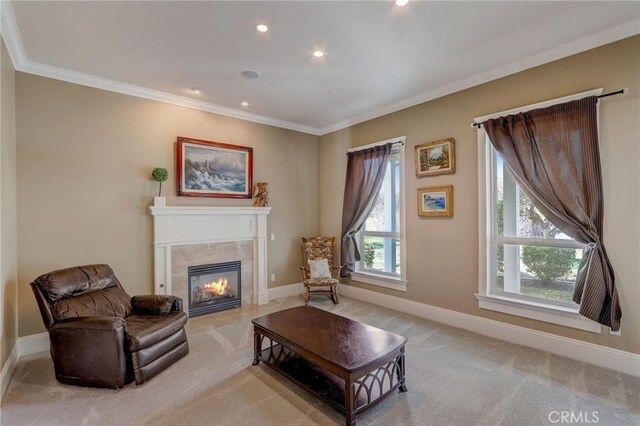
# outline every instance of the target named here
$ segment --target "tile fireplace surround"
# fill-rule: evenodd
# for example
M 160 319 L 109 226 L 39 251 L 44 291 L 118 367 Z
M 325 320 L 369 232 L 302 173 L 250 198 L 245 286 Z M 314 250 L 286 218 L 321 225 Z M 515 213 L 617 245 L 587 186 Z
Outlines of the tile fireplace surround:
M 203 207 L 181 206 L 150 206 L 150 212 L 154 219 L 154 294 L 172 294 L 182 298 L 185 304 L 188 304 L 187 267 L 191 266 L 224 262 L 236 260 L 241 260 L 242 304 L 264 304 L 269 302 L 267 285 L 266 242 L 266 218 L 270 211 L 271 207 Z

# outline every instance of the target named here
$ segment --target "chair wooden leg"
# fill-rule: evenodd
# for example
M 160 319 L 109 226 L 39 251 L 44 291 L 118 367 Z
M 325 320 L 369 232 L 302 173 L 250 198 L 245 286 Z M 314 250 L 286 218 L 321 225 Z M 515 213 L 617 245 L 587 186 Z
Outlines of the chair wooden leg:
M 305 305 L 308 304 L 310 295 L 310 289 L 309 287 L 305 287 L 305 295 L 304 299 L 305 301 Z
M 331 297 L 334 304 L 338 304 L 339 302 L 338 296 L 337 285 L 335 285 L 331 287 Z

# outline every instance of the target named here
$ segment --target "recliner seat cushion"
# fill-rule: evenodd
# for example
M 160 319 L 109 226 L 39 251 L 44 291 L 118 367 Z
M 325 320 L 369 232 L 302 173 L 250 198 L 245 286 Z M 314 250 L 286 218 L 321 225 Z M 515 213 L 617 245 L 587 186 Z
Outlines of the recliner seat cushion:
M 115 286 L 104 289 L 100 291 L 94 291 L 81 295 L 63 298 L 51 304 L 51 311 L 54 318 L 57 321 L 75 317 L 89 317 L 96 316 L 119 317 L 126 317 L 132 314 L 132 308 L 129 295 L 120 287 Z
M 118 286 L 119 283 L 112 270 L 108 265 L 104 264 L 98 265 L 88 265 L 57 270 L 40 276 L 34 281 L 46 295 L 50 302 L 54 302 L 61 299 L 72 296 L 112 287 Z
M 146 348 L 175 333 L 186 325 L 188 317 L 186 313 L 182 312 L 173 312 L 167 315 L 132 315 L 126 318 L 126 335 L 127 347 L 130 352 L 134 352 Z

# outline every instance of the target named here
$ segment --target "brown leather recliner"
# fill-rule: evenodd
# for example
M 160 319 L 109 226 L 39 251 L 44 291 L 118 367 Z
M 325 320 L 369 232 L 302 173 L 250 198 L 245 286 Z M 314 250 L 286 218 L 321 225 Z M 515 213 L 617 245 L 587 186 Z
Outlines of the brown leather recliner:
M 129 296 L 125 291 L 109 266 L 103 264 L 73 267 L 44 274 L 31 283 L 44 323 L 49 333 L 51 354 L 54 364 L 56 379 L 62 383 L 81 386 L 120 388 L 134 379 L 139 386 L 189 353 L 189 348 L 184 328 L 188 317 L 182 310 L 182 300 L 174 296 Z

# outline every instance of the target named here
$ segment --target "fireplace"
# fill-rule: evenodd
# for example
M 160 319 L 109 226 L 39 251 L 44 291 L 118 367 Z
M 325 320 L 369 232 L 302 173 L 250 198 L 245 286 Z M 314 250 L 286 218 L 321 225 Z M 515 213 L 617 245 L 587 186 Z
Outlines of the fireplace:
M 188 266 L 189 316 L 193 317 L 234 308 L 241 306 L 241 261 L 228 262 L 193 266 Z

